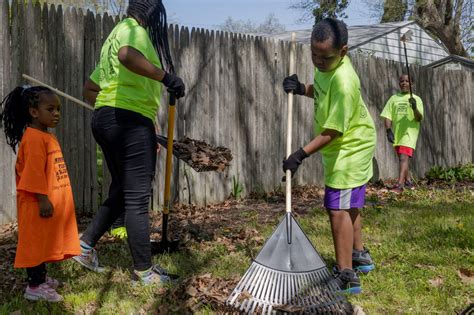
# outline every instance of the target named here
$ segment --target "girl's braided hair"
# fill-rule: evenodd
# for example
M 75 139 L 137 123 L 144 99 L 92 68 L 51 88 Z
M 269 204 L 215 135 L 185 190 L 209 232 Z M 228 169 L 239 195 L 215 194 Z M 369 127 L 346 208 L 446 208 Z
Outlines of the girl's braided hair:
M 130 0 L 128 5 L 127 14 L 143 22 L 148 29 L 149 35 L 162 64 L 168 72 L 175 73 L 175 71 L 169 47 L 168 36 L 167 30 L 168 30 L 166 10 L 161 0 Z
M 27 126 L 32 122 L 32 118 L 29 112 L 29 108 L 37 108 L 39 103 L 41 94 L 46 93 L 54 94 L 54 92 L 48 88 L 40 86 L 32 87 L 24 86 L 22 87 L 17 87 L 6 96 L 1 103 L 2 111 L 0 114 L 0 120 L 6 137 L 7 143 L 13 150 L 16 154 L 16 148 L 20 141 Z

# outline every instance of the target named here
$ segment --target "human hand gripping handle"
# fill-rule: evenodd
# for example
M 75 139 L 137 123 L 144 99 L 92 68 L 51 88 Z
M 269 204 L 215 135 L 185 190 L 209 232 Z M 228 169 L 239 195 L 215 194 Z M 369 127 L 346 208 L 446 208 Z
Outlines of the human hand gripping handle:
M 295 74 L 292 75 L 287 77 L 283 80 L 283 85 L 284 91 L 289 94 L 292 90 L 295 94 L 301 95 L 305 95 L 306 89 L 305 90 L 305 85 L 303 83 L 299 82 L 298 78 L 299 77 Z
M 416 102 L 415 98 L 411 97 L 409 98 L 409 102 L 413 111 L 417 110 L 416 109 Z
M 393 144 L 394 142 L 394 135 L 391 129 L 387 129 L 386 131 L 387 139 L 389 142 Z
M 185 85 L 182 79 L 179 77 L 173 74 L 166 72 L 161 82 L 166 86 L 169 93 L 174 95 L 176 98 L 180 98 L 184 96 L 185 94 Z
M 291 154 L 288 158 L 283 160 L 283 171 L 286 172 L 287 170 L 291 170 L 292 178 L 296 172 L 298 168 L 301 164 L 303 160 L 309 156 L 302 148 L 299 148 L 298 150 Z

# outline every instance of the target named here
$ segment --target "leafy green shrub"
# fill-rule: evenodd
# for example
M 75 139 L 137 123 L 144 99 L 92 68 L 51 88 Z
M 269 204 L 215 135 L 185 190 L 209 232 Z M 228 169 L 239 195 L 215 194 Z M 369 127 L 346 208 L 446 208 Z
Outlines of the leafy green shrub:
M 452 183 L 461 181 L 474 182 L 474 164 L 469 163 L 465 165 L 461 165 L 454 167 L 442 168 L 444 167 L 436 166 L 432 167 L 425 175 L 427 179 L 432 180 L 443 180 Z

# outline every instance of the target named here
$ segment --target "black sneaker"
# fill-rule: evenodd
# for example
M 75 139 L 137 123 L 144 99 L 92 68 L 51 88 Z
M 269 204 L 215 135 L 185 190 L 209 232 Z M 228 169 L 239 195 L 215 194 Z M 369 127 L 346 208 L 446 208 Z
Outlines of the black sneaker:
M 413 182 L 411 181 L 405 181 L 405 188 L 409 189 L 410 190 L 415 190 L 415 186 Z
M 352 263 L 353 269 L 357 272 L 361 272 L 365 274 L 366 274 L 375 269 L 375 265 L 370 255 L 369 250 L 364 247 L 365 248 L 361 251 L 353 250 L 352 255 Z
M 335 265 L 333 269 L 334 273 L 335 280 L 334 280 L 336 284 L 340 289 L 343 293 L 354 294 L 358 294 L 362 292 L 361 287 L 360 280 L 355 271 L 351 269 L 345 269 L 340 272 L 339 266 Z

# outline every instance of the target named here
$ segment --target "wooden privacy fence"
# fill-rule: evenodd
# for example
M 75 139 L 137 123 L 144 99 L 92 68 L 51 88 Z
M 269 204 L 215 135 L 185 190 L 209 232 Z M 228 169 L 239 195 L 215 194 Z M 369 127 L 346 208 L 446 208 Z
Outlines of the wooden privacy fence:
M 186 82 L 187 96 L 178 102 L 175 134 L 177 138 L 186 136 L 231 149 L 234 159 L 227 173 L 197 173 L 184 164 L 174 160 L 173 189 L 176 200 L 201 204 L 223 200 L 232 193 L 233 179 L 244 187 L 244 194 L 253 191 L 271 191 L 279 188 L 282 175 L 281 161 L 285 153 L 286 97 L 281 86 L 283 78 L 288 75 L 289 43 L 262 38 L 196 29 L 174 27 L 170 28 L 169 35 L 177 72 Z M 101 45 L 118 20 L 106 15 L 100 16 L 79 10 L 23 5 L 23 1 L 14 0 L 11 8 L 7 1 L 1 1 L 0 16 L 0 89 L 3 98 L 13 87 L 24 83 L 20 74 L 25 73 L 82 99 L 82 86 L 97 62 Z M 446 166 L 473 161 L 473 76 L 472 72 L 435 70 L 413 66 L 411 70 L 416 80 L 415 92 L 425 101 L 425 118 L 412 167 L 415 174 L 420 177 L 434 164 Z M 96 147 L 90 128 L 91 112 L 63 99 L 62 121 L 56 131 L 64 152 L 73 188 L 78 213 L 90 213 L 97 209 L 100 194 L 106 195 L 107 187 L 98 183 Z M 361 80 L 362 92 L 378 128 L 378 140 L 376 158 L 376 177 L 396 177 L 398 163 L 392 149 L 386 141 L 383 123 L 379 116 L 386 101 L 398 88 L 398 77 L 403 68 L 402 64 L 354 54 L 352 60 Z M 0 224 L 15 220 L 14 154 L 7 145 L 2 131 L 0 138 L 0 199 Z M 294 149 L 305 144 L 312 138 L 313 104 L 311 99 L 297 97 L 295 103 L 294 124 Z M 296 176 L 296 184 L 322 184 L 322 168 L 319 155 L 315 155 L 305 162 Z M 311 82 L 313 73 L 309 45 L 297 45 L 297 72 L 302 81 Z M 163 150 L 157 164 L 157 173 L 153 196 L 152 207 L 157 210 L 161 199 L 164 173 Z M 158 117 L 161 133 L 165 135 L 166 125 L 167 94 L 164 94 Z M 109 182 L 105 171 L 103 182 Z

